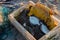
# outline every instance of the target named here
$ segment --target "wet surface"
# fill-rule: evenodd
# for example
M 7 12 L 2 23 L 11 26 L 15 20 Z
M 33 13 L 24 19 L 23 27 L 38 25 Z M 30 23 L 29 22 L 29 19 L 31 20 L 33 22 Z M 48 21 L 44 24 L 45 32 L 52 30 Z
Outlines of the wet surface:
M 6 28 L 5 29 L 1 29 L 4 31 L 1 33 L 0 34 L 0 40 L 26 40 L 25 37 L 21 36 L 23 35 L 21 34 L 17 31 L 15 27 L 9 24 L 10 22 L 6 24 L 5 22 L 5 26 L 2 26 Z M 12 4 L 3 4 L 0 6 L 6 7 L 12 9 L 12 7 L 7 6 Z M 15 10 L 20 6 L 18 6 L 14 9 L 13 7 L 13 10 Z M 13 0 L 12 2 L 13 6 L 15 3 Z M 8 16 L 9 15 L 5 15 L 4 17 Z M 8 27 L 6 26 L 9 25 Z M 1 24 L 0 26 L 1 28 Z M 5 14 L 5 13 L 4 12 L 4 14 Z M 7 17 L 7 19 L 8 19 L 8 18 Z M 1 31 L 1 30 L 0 30 L 0 31 Z
M 60 21 L 60 0 L 57 5 L 58 14 L 56 15 L 55 15 Z

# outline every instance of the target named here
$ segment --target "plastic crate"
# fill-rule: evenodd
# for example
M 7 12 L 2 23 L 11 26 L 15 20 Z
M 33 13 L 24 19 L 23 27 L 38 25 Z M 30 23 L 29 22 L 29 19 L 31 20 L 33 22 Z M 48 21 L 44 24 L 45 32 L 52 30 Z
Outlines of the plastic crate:
M 8 16 L 10 21 L 16 28 L 27 40 L 36 40 L 24 27 L 14 18 L 20 14 L 20 12 L 27 6 L 23 6 L 21 7 L 15 11 L 13 12 L 9 15 Z M 51 37 L 49 36 L 54 36 L 57 32 L 58 34 L 58 30 L 60 30 L 60 26 L 59 23 L 60 25 L 60 20 L 58 20 L 55 16 L 51 16 L 52 18 L 58 22 L 57 28 L 56 26 L 54 29 L 53 29 L 48 33 L 38 40 L 47 40 Z

